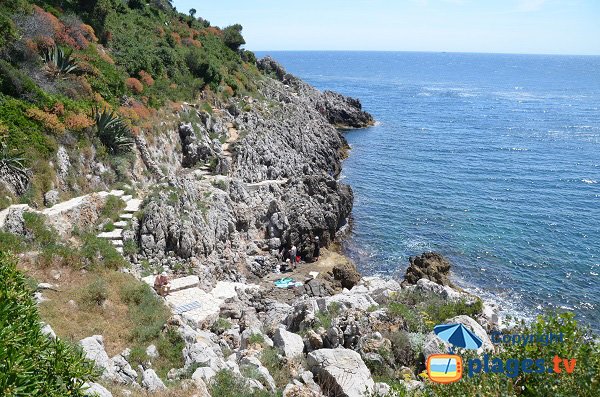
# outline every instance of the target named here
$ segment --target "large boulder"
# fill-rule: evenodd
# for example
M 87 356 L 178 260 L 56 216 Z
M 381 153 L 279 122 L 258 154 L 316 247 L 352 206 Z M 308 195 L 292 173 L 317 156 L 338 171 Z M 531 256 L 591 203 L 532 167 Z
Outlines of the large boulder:
M 447 259 L 440 254 L 435 252 L 427 252 L 417 256 L 409 257 L 410 266 L 408 267 L 405 275 L 403 284 L 408 284 L 415 285 L 420 279 L 425 278 L 435 282 L 441 285 L 453 287 L 453 285 L 449 278 L 451 264 Z
M 335 265 L 333 269 L 333 273 L 334 279 L 340 281 L 343 288 L 351 289 L 360 282 L 361 276 L 354 265 L 348 262 L 346 262 L 341 264 Z
M 97 367 L 103 371 L 103 375 L 105 375 L 112 370 L 113 365 L 111 360 L 105 350 L 104 345 L 103 339 L 102 335 L 95 335 L 83 339 L 79 342 L 80 346 L 81 346 L 85 356 L 87 359 L 93 361 Z
M 308 354 L 307 363 L 312 372 L 316 375 L 323 389 L 324 393 L 331 396 L 350 397 L 363 397 L 372 391 L 375 384 L 369 370 L 358 353 L 348 349 L 319 349 Z
M 290 332 L 289 332 L 282 328 L 278 328 L 275 332 L 273 339 L 274 345 L 282 350 L 283 354 L 287 357 L 292 358 L 298 356 L 302 354 L 304 349 L 304 345 L 302 337 L 300 335 Z

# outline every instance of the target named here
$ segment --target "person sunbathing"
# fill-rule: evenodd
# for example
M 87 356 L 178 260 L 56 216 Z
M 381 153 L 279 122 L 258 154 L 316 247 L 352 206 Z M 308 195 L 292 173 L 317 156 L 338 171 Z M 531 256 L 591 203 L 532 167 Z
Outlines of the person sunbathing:
M 170 287 L 169 280 L 167 276 L 166 272 L 161 273 L 161 274 L 156 276 L 154 283 L 154 288 L 159 295 L 164 297 L 170 293 Z

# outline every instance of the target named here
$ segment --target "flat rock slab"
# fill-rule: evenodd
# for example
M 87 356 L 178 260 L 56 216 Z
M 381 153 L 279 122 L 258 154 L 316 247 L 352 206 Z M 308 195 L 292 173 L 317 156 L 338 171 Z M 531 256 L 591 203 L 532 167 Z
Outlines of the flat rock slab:
M 219 281 L 216 285 L 211 292 L 212 295 L 223 300 L 237 296 L 236 288 L 243 290 L 250 289 L 259 288 L 259 286 L 254 284 L 248 284 L 232 282 L 224 281 Z
M 133 218 L 133 214 L 131 213 L 125 213 L 118 216 L 122 219 L 131 219 Z
M 122 237 L 123 229 L 114 229 L 113 231 L 107 232 L 103 232 L 97 235 L 97 237 L 102 238 L 114 240 L 118 239 L 122 239 Z
M 126 193 L 122 190 L 111 190 L 108 194 L 116 197 L 120 197 L 124 196 L 124 193 Z
M 121 220 L 123 221 L 120 221 L 114 222 L 114 226 L 119 228 L 123 228 L 127 227 L 128 224 L 127 221 Z
M 200 303 L 200 307 L 181 313 L 183 319 L 192 326 L 200 328 L 204 327 L 208 327 L 214 323 L 218 317 L 220 312 L 220 305 L 225 301 L 214 297 L 199 288 L 195 287 L 185 289 L 171 293 L 165 298 L 168 305 L 175 311 L 179 311 L 187 305 L 196 306 L 195 302 Z
M 171 293 L 185 289 L 197 287 L 199 283 L 199 276 L 194 275 L 169 280 Z M 142 280 L 150 286 L 153 287 L 155 278 L 154 274 L 146 277 L 145 276 Z
M 126 206 L 124 210 L 126 212 L 137 212 L 139 209 L 141 205 L 142 201 L 141 199 L 132 199 L 128 201 L 127 200 Z

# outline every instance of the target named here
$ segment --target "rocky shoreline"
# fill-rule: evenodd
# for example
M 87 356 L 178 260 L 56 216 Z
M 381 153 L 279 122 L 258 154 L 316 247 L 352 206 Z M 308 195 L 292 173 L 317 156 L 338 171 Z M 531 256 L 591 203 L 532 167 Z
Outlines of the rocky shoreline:
M 372 116 L 362 110 L 360 101 L 327 91 L 322 93 L 291 75 L 269 57 L 257 62 L 265 77 L 259 82 L 261 98 L 232 98 L 226 103 L 215 103 L 211 110 L 184 103 L 160 134 L 142 133 L 136 138 L 136 162 L 129 174 L 138 199 L 117 191 L 89 194 L 38 212 L 22 204 L 0 211 L 0 229 L 27 236 L 23 213 L 31 211 L 44 215 L 47 224 L 59 230 L 63 239 L 71 238 L 75 230 L 106 226 L 99 215 L 110 195 L 124 196 L 127 204 L 117 228 L 97 235 L 110 240 L 132 265 L 123 270 L 152 285 L 156 273 L 167 272 L 174 288 L 163 300 L 173 313 L 164 331 L 174 330 L 184 339 L 184 367 L 169 370 L 168 381 L 180 381 L 198 390 L 195 395 L 208 397 L 211 383 L 223 371 L 241 380 L 248 389 L 282 391 L 284 397 L 394 395 L 388 378 L 408 389 L 424 387 L 420 374 L 428 355 L 445 351 L 443 343 L 431 330 L 431 321 L 462 322 L 485 341 L 482 349 L 491 349 L 487 330 L 500 326 L 496 311 L 482 306 L 480 299 L 455 288 L 449 280 L 450 264 L 439 254 L 427 253 L 411 259 L 404 281 L 361 276 L 349 260 L 331 248 L 340 230 L 346 226 L 352 209 L 353 189 L 338 180 L 347 144 L 339 128 L 360 128 L 374 124 Z M 152 393 L 167 387 L 149 364 L 135 369 L 128 363 L 129 350 L 109 358 L 101 334 L 82 339 L 80 343 L 86 354 L 102 370 L 105 386 L 142 388 Z M 296 246 L 303 263 L 291 273 L 277 274 L 281 248 Z M 450 318 L 426 317 L 414 309 L 433 304 L 455 314 Z M 273 282 L 282 277 L 291 277 L 296 284 L 291 288 L 280 288 Z M 113 395 L 103 386 L 94 383 L 93 390 L 103 397 Z M 314 258 L 315 243 L 321 245 L 321 259 Z M 147 356 L 157 355 L 155 346 L 148 346 Z M 456 311 L 455 306 L 473 314 L 472 318 Z M 78 161 L 67 157 L 63 162 Z

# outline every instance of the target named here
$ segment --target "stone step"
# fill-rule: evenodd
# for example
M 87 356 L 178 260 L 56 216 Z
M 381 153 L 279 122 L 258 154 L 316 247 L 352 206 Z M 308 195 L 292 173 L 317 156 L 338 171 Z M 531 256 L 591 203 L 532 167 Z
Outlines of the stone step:
M 102 238 L 113 240 L 123 239 L 122 238 L 123 229 L 119 229 L 117 228 L 112 231 L 108 232 L 103 232 L 98 234 L 97 237 Z
M 123 254 L 123 247 L 118 246 L 114 248 L 116 249 L 116 251 L 122 254 Z
M 124 245 L 123 240 L 111 240 L 112 244 L 117 247 L 122 247 Z
M 127 202 L 128 201 L 132 199 L 133 198 L 132 195 L 125 195 L 121 197 L 123 201 Z
M 122 190 L 112 190 L 107 194 L 117 197 L 121 197 L 123 196 L 125 192 Z
M 128 220 L 133 218 L 133 214 L 131 213 L 124 213 L 119 216 L 122 219 Z
M 120 228 L 124 228 L 128 226 L 128 222 L 124 220 L 121 220 L 113 223 L 115 227 Z
M 127 200 L 126 206 L 124 210 L 126 212 L 132 212 L 130 213 L 136 212 L 138 211 L 142 203 L 142 200 L 140 199 L 132 199 L 128 201 Z

